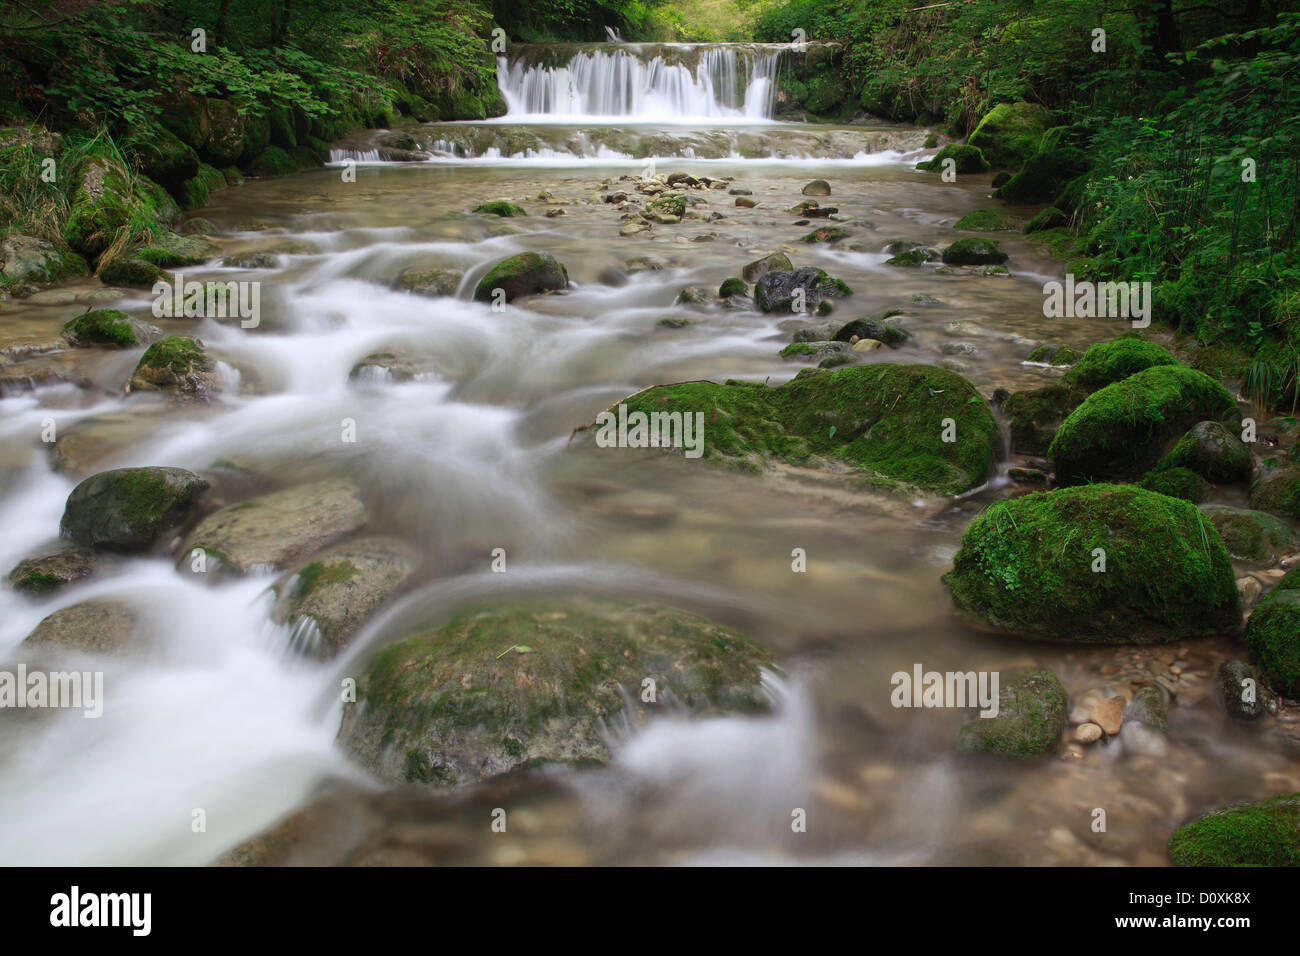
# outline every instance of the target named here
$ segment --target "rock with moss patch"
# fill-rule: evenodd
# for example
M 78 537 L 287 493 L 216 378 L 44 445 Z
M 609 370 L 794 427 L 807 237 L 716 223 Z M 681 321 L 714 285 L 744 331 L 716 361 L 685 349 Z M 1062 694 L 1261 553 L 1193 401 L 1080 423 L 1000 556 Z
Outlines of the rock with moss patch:
M 191 552 L 200 548 L 223 569 L 242 574 L 268 569 L 283 569 L 363 527 L 367 519 L 358 488 L 350 480 L 328 479 L 279 491 L 228 506 L 204 518 L 189 535 L 180 553 L 181 564 L 188 565 Z
M 1300 792 L 1258 802 L 1223 808 L 1178 829 L 1170 839 L 1168 847 L 1170 860 L 1176 865 L 1205 867 L 1250 866 L 1300 866 Z
M 1034 204 L 1050 202 L 1059 195 L 1066 184 L 1087 172 L 1091 163 L 1081 150 L 1065 147 L 1055 149 L 1040 150 L 1026 160 L 1021 169 L 999 188 L 997 196 L 1005 201 L 1018 204 Z
M 276 601 L 271 615 L 274 621 L 292 625 L 296 649 L 307 655 L 325 658 L 335 655 L 370 617 L 382 605 L 409 580 L 419 564 L 419 553 L 399 539 L 384 537 L 369 537 L 350 541 L 315 554 L 309 563 L 300 566 L 280 578 L 275 585 Z
M 1300 698 L 1300 588 L 1280 586 L 1262 600 L 1252 613 L 1246 627 L 1244 638 L 1265 680 L 1280 693 L 1291 698 Z
M 78 547 L 23 560 L 10 572 L 8 579 L 14 590 L 35 595 L 44 595 L 89 577 L 94 571 L 96 555 L 93 550 Z
M 156 328 L 132 318 L 125 313 L 114 309 L 91 310 L 65 323 L 61 335 L 73 347 L 129 348 L 137 346 L 161 333 Z
M 873 339 L 893 348 L 902 344 L 909 338 L 909 333 L 893 322 L 868 318 L 854 320 L 840 327 L 831 337 L 836 342 L 851 343 L 855 337 L 859 339 Z
M 1240 414 L 1232 395 L 1216 381 L 1205 374 L 1183 366 L 1154 366 L 1107 386 L 1089 396 L 1061 425 L 1048 451 L 1059 485 L 1070 485 L 1088 481 L 1129 479 L 1142 474 L 1158 461 L 1168 446 L 1191 425 L 1200 420 L 1240 421 Z
M 795 379 L 777 387 L 742 381 L 685 383 L 648 389 L 625 400 L 629 413 L 640 412 L 649 418 L 656 413 L 704 414 L 703 457 L 757 471 L 773 459 L 800 466 L 828 465 L 841 470 L 846 464 L 864 473 L 870 484 L 885 490 L 955 494 L 986 481 L 999 445 L 998 427 L 980 393 L 960 375 L 930 366 L 881 363 L 835 371 L 804 369 Z M 942 440 L 948 432 L 956 441 Z
M 1180 467 L 1160 468 L 1146 475 L 1138 485 L 1142 488 L 1172 497 L 1199 504 L 1207 500 L 1211 492 L 1211 486 L 1201 476 L 1186 468 Z
M 824 226 L 815 229 L 802 237 L 801 241 L 808 243 L 824 243 L 831 244 L 842 240 L 852 235 L 850 231 L 841 227 Z
M 1085 399 L 1087 393 L 1063 383 L 1055 383 L 1035 389 L 1016 393 L 1007 398 L 1003 405 L 1003 412 L 1008 420 L 1014 451 L 1020 454 L 1045 455 L 1057 431 L 1065 420 Z
M 431 269 L 411 268 L 403 271 L 397 279 L 398 288 L 420 295 L 434 297 L 446 297 L 455 295 L 464 274 L 454 270 L 435 268 Z
M 137 251 L 135 256 L 164 269 L 173 269 L 185 266 L 201 264 L 215 257 L 219 251 L 216 245 L 204 239 L 191 236 L 187 237 L 168 232 L 160 232 L 154 236 L 152 244 Z
M 492 301 L 495 290 L 501 289 L 507 302 L 521 296 L 568 289 L 568 274 L 564 266 L 547 252 L 525 252 L 512 256 L 493 265 L 476 286 L 474 297 L 477 301 Z
M 1276 517 L 1264 512 L 1221 505 L 1208 505 L 1203 509 L 1216 528 L 1233 558 L 1251 563 L 1271 565 L 1284 556 L 1300 549 L 1300 536 L 1288 525 Z
M 658 224 L 675 224 L 680 222 L 685 215 L 686 209 L 686 201 L 684 197 L 679 195 L 665 195 L 652 200 L 646 207 L 643 217 Z
M 843 281 L 829 276 L 822 270 L 810 267 L 789 271 L 768 271 L 759 278 L 754 289 L 754 301 L 759 310 L 765 313 L 776 312 L 794 313 L 801 300 L 806 312 L 811 312 L 825 299 L 848 296 L 852 291 Z
M 749 288 L 743 279 L 735 277 L 730 277 L 723 281 L 720 286 L 717 294 L 719 298 L 725 299 L 735 296 L 749 297 Z
M 1064 376 L 1064 380 L 1087 389 L 1094 390 L 1119 381 L 1145 369 L 1157 366 L 1179 364 L 1168 349 L 1129 333 L 1107 342 L 1098 343 L 1089 347 L 1074 368 Z
M 785 253 L 777 252 L 749 263 L 742 268 L 742 276 L 745 281 L 752 283 L 756 282 L 764 275 L 769 272 L 788 272 L 793 271 L 793 265 Z
M 781 350 L 780 355 L 783 359 L 801 359 L 815 361 L 819 361 L 829 355 L 841 353 L 848 350 L 848 343 L 832 341 L 814 341 L 810 342 L 797 342 L 786 346 Z
M 199 396 L 220 391 L 221 384 L 215 363 L 206 353 L 200 339 L 183 336 L 169 336 L 150 345 L 140 359 L 127 387 L 129 392 L 154 391 L 186 396 Z
M 127 171 L 120 162 L 111 157 L 91 154 L 81 162 L 76 173 L 77 179 L 64 229 L 64 237 L 73 250 L 93 260 L 113 244 L 135 210 L 137 203 L 130 187 Z
M 985 172 L 991 167 L 979 146 L 951 143 L 946 145 L 933 157 L 929 160 L 918 162 L 915 168 L 925 171 L 944 171 L 947 167 L 945 161 L 952 160 L 954 171 L 960 174 L 972 174 Z
M 36 237 L 13 234 L 0 237 L 0 276 L 13 282 L 52 285 L 86 274 L 88 270 L 85 260 L 71 250 L 66 244 Z
M 1130 486 L 1099 484 L 1027 495 L 990 506 L 966 530 L 952 570 L 943 578 L 959 611 L 977 625 L 1023 637 L 1081 643 L 1154 644 L 1194 637 L 1235 633 L 1240 623 L 1240 604 L 1231 561 L 1211 522 L 1189 503 Z M 1104 552 L 1105 572 L 1093 570 L 1102 556 L 1096 550 Z
M 1026 357 L 1025 362 L 1030 363 L 1039 363 L 1058 367 L 1063 366 L 1071 366 L 1079 361 L 1079 355 L 1074 349 L 1064 346 L 1055 346 L 1045 345 L 1035 349 Z
M 996 241 L 983 238 L 969 237 L 958 240 L 943 250 L 942 261 L 949 265 L 996 265 L 1007 261 L 1009 256 L 1001 251 Z
M 23 642 L 25 647 L 44 648 L 83 653 L 119 653 L 137 649 L 140 641 L 139 616 L 129 604 L 115 600 L 93 600 L 72 605 L 54 612 L 42 620 Z
M 999 693 L 997 717 L 974 716 L 961 727 L 958 739 L 958 749 L 964 753 L 991 754 L 1018 759 L 1029 759 L 1054 752 L 1059 744 L 1066 725 L 1068 702 L 1066 690 L 1053 672 L 1044 670 L 1023 677 L 1002 688 Z
M 95 474 L 79 483 L 68 497 L 60 528 L 61 535 L 84 547 L 117 551 L 138 551 L 150 548 L 162 535 L 181 526 L 193 515 L 208 484 L 204 479 L 184 469 L 168 467 L 145 467 L 116 469 Z
M 369 661 L 359 682 L 357 703 L 346 705 L 339 738 L 345 750 L 383 780 L 446 787 L 466 785 L 516 770 L 544 764 L 590 764 L 608 761 L 607 727 L 621 723 L 641 724 L 654 712 L 636 693 L 647 677 L 656 681 L 659 700 L 671 699 L 698 714 L 755 714 L 767 711 L 770 704 L 762 686 L 762 670 L 774 667 L 769 654 L 745 636 L 697 616 L 658 605 L 628 605 L 603 600 L 575 599 L 511 603 L 460 613 L 448 623 L 418 633 L 382 650 Z
M 972 211 L 961 218 L 954 224 L 954 228 L 972 231 L 1001 231 L 1018 229 L 1021 221 L 999 210 L 986 208 Z
M 1236 659 L 1223 662 L 1216 673 L 1215 690 L 1217 697 L 1228 715 L 1234 719 L 1245 721 L 1254 721 L 1263 717 L 1266 712 L 1263 687 L 1256 679 L 1253 671 L 1249 665 Z
M 163 271 L 154 263 L 141 258 L 119 258 L 102 266 L 99 271 L 99 277 L 105 285 L 143 289 L 151 289 L 159 280 L 166 279 Z
M 526 210 L 511 202 L 504 200 L 495 200 L 480 204 L 473 209 L 474 213 L 489 215 L 506 218 L 520 217 L 527 216 Z
M 1038 150 L 1044 134 L 1051 126 L 1051 117 L 1047 110 L 1037 105 L 1024 102 L 1000 103 L 984 116 L 968 138 L 969 145 L 980 149 L 984 158 L 994 167 L 1013 169 L 1021 167 Z
M 1251 508 L 1282 514 L 1292 517 L 1300 517 L 1300 465 L 1291 465 L 1270 469 L 1262 469 L 1251 487 L 1250 498 Z

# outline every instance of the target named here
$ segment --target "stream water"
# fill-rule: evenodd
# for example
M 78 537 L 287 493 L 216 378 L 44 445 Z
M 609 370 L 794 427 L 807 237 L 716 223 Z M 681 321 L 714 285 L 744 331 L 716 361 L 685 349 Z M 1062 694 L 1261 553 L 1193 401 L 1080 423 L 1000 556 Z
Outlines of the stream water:
M 0 402 L 0 568 L 54 549 L 64 501 L 81 474 L 126 465 L 175 465 L 206 474 L 220 461 L 238 463 L 243 484 L 216 487 L 228 499 L 323 476 L 348 475 L 362 487 L 372 530 L 404 537 L 425 559 L 418 581 L 362 631 L 340 658 L 321 664 L 288 652 L 288 634 L 268 623 L 265 575 L 206 584 L 176 572 L 169 557 L 126 558 L 106 574 L 39 600 L 0 590 L 0 654 L 8 657 L 46 614 L 88 598 L 111 596 L 138 607 L 154 639 L 141 656 L 86 663 L 106 673 L 107 707 L 97 721 L 76 713 L 5 719 L 0 741 L 0 861 L 9 864 L 206 864 L 300 808 L 288 862 L 653 863 L 767 862 L 1164 864 L 1167 835 L 1193 811 L 1235 800 L 1300 789 L 1300 760 L 1283 731 L 1229 726 L 1210 699 L 1210 673 L 1233 648 L 1207 640 L 1145 651 L 1024 644 L 963 630 L 939 582 L 974 510 L 1012 489 L 1003 477 L 965 500 L 898 501 L 790 468 L 745 477 L 690 459 L 569 444 L 572 429 L 630 392 L 664 381 L 740 378 L 781 383 L 800 368 L 777 354 L 791 339 L 791 318 L 673 305 L 683 286 L 716 286 L 746 263 L 779 249 L 844 279 L 855 291 L 835 312 L 837 322 L 901 308 L 912 340 L 880 361 L 955 363 L 982 393 L 1035 386 L 1060 373 L 1022 360 L 1040 342 L 1083 347 L 1121 331 L 1111 320 L 1043 318 L 1041 284 L 1062 270 L 1019 233 L 1000 234 L 1010 276 L 949 275 L 885 266 L 884 244 L 895 237 L 944 246 L 965 212 L 994 205 L 987 175 L 946 183 L 913 169 L 925 131 L 890 127 L 829 129 L 770 122 L 774 52 L 636 49 L 619 44 L 604 49 L 516 51 L 500 68 L 512 114 L 485 124 L 433 124 L 411 130 L 436 156 L 425 163 L 362 162 L 349 182 L 337 166 L 217 192 L 206 210 L 225 253 L 308 242 L 255 274 L 211 265 L 184 270 L 186 278 L 253 278 L 262 281 L 262 324 L 151 318 L 147 295 L 132 292 L 119 303 L 172 333 L 197 334 L 225 365 L 232 387 L 210 405 L 171 404 L 121 392 L 141 350 L 40 353 L 31 358 L 81 381 L 8 392 Z M 546 771 L 445 796 L 381 790 L 336 750 L 337 688 L 380 645 L 469 602 L 543 590 L 594 590 L 685 606 L 748 631 L 781 661 L 780 706 L 770 718 L 658 721 L 620 743 L 608 768 Z M 929 671 L 1055 669 L 1074 700 L 1096 688 L 1120 693 L 1128 675 L 1160 672 L 1177 690 L 1167 750 L 1148 755 L 1100 745 L 1020 767 L 962 761 L 952 751 L 961 711 L 893 709 L 889 675 L 919 662 Z M 740 209 L 723 189 L 698 193 L 722 221 L 693 220 L 622 238 L 616 208 L 598 201 L 601 180 L 640 173 L 648 157 L 664 170 L 730 178 L 760 204 Z M 566 265 L 574 288 L 493 311 L 468 295 L 490 263 L 520 250 L 546 250 Z M 66 287 L 77 301 L 15 304 L 4 316 L 11 346 L 40 346 L 102 286 L 89 280 Z M 787 213 L 810 178 L 825 178 L 853 240 L 834 249 L 797 241 L 808 230 Z M 457 296 L 431 299 L 394 290 L 393 278 L 412 265 L 464 271 Z M 349 372 L 374 352 L 396 353 L 422 373 L 412 382 Z M 467 211 L 495 197 L 524 204 L 529 217 L 499 221 Z M 74 467 L 60 472 L 40 433 L 53 419 Z M 489 810 L 509 806 L 510 832 L 491 832 Z M 489 572 L 493 548 L 509 554 L 508 574 Z M 792 808 L 808 811 L 807 833 L 791 832 Z M 633 257 L 653 257 L 662 268 L 628 273 Z M 1107 833 L 1090 830 L 1095 807 L 1108 810 Z M 791 572 L 792 549 L 806 549 L 807 573 Z M 340 441 L 342 420 L 356 422 L 357 442 Z

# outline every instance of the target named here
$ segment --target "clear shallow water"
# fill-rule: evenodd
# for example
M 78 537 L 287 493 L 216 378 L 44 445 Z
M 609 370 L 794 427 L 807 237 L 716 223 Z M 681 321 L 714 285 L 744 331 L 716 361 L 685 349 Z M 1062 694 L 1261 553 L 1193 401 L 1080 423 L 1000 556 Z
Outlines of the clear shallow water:
M 918 662 L 933 670 L 1054 668 L 1074 698 L 1157 661 L 1119 659 L 1120 676 L 1101 676 L 1118 652 L 1017 644 L 961 629 L 939 584 L 974 508 L 1009 490 L 1003 482 L 963 503 L 878 499 L 825 477 L 785 469 L 744 477 L 686 459 L 568 444 L 572 430 L 624 395 L 658 382 L 736 377 L 780 383 L 801 368 L 778 357 L 793 328 L 777 317 L 673 306 L 683 286 L 716 286 L 757 257 L 784 247 L 796 265 L 820 265 L 856 290 L 835 312 L 837 322 L 901 307 L 913 340 L 881 360 L 934 363 L 955 358 L 982 393 L 1035 386 L 1059 373 L 1020 362 L 1041 341 L 1081 347 L 1120 331 L 1105 320 L 1043 318 L 1040 285 L 1061 270 L 1018 234 L 1001 235 L 1012 276 L 984 277 L 885 267 L 882 246 L 895 237 L 943 246 L 961 214 L 993 203 L 986 176 L 945 185 L 887 154 L 862 162 L 662 161 L 659 168 L 735 178 L 761 205 L 738 210 L 724 190 L 697 194 L 726 220 L 657 227 L 652 234 L 622 238 L 613 206 L 587 202 L 630 165 L 537 161 L 362 166 L 349 184 L 332 168 L 219 192 L 208 210 L 227 250 L 271 247 L 291 236 L 319 248 L 244 277 L 262 279 L 262 326 L 151 319 L 168 331 L 199 335 L 239 384 L 213 406 L 174 406 L 120 393 L 139 352 L 74 355 L 91 388 L 56 386 L 0 399 L 0 552 L 4 565 L 52 549 L 72 476 L 53 472 L 41 422 L 52 417 L 80 468 L 170 464 L 208 473 L 218 461 L 237 462 L 246 477 L 215 489 L 228 500 L 319 477 L 347 474 L 362 487 L 373 532 L 398 534 L 426 560 L 413 589 L 375 618 L 340 659 L 320 665 L 285 654 L 288 636 L 267 624 L 266 577 L 207 587 L 175 572 L 168 558 L 123 560 L 112 574 L 37 602 L 0 590 L 0 656 L 22 658 L 19 642 L 48 612 L 91 597 L 114 596 L 138 607 L 154 640 L 138 658 L 89 664 L 105 670 L 109 705 L 98 722 L 63 714 L 5 722 L 0 738 L 0 860 L 10 863 L 206 863 L 304 805 L 291 858 L 302 862 L 655 863 L 1163 863 L 1168 832 L 1202 806 L 1300 789 L 1296 751 L 1276 729 L 1227 727 L 1208 697 L 1208 673 L 1234 649 L 1213 640 L 1159 650 L 1186 652 L 1169 753 L 1157 759 L 1094 746 L 1084 758 L 1013 767 L 957 761 L 951 748 L 960 713 L 892 709 L 889 676 Z M 388 794 L 371 787 L 334 748 L 337 685 L 377 646 L 468 603 L 516 594 L 575 589 L 647 598 L 692 608 L 751 632 L 782 662 L 777 714 L 760 720 L 664 721 L 619 742 L 610 768 L 583 772 L 553 770 L 448 796 Z M 567 266 L 575 288 L 495 312 L 467 296 L 490 262 L 524 249 L 548 250 Z M 858 251 L 808 246 L 787 212 L 813 176 L 826 177 Z M 392 291 L 392 279 L 412 265 L 464 270 L 459 297 L 434 300 Z M 27 342 L 47 341 L 85 305 L 24 307 L 3 317 Z M 423 373 L 414 382 L 350 381 L 349 370 L 374 352 L 396 352 Z M 466 211 L 496 197 L 528 207 L 528 218 L 496 221 Z M 664 268 L 614 281 L 611 271 L 637 255 L 661 258 Z M 491 833 L 489 810 L 510 808 L 510 833 Z M 1108 808 L 1109 833 L 1090 833 L 1091 809 Z M 493 548 L 508 551 L 508 574 L 487 571 Z M 186 278 L 231 277 L 230 269 L 192 268 Z M 791 573 L 793 548 L 807 550 L 808 573 Z M 792 809 L 808 811 L 808 832 L 791 833 Z M 356 421 L 358 442 L 340 442 L 342 419 Z M 194 809 L 206 811 L 207 832 L 191 832 Z M 667 315 L 693 322 L 680 330 L 658 325 Z M 124 303 L 148 319 L 145 298 Z

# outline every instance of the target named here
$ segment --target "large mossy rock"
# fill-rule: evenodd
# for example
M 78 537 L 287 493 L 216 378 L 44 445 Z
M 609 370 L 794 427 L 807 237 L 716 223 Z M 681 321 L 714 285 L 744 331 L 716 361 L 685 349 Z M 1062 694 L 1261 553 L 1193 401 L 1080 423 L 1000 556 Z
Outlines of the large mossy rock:
M 198 173 L 199 157 L 194 149 L 164 127 L 147 125 L 135 128 L 122 144 L 124 153 L 134 166 L 165 187 L 172 190 Z
M 997 242 L 990 239 L 975 237 L 965 237 L 954 242 L 943 251 L 942 260 L 946 265 L 999 265 L 1007 261 L 1009 256 L 1001 250 Z
M 330 479 L 277 491 L 228 506 L 204 518 L 191 532 L 180 553 L 180 562 L 189 564 L 193 550 L 201 549 L 224 569 L 242 574 L 258 571 L 284 569 L 363 527 L 368 519 L 358 489 L 351 481 Z
M 1086 393 L 1068 384 L 1054 383 L 1036 389 L 1015 393 L 1005 400 L 1002 410 L 1008 421 L 1014 450 L 1018 454 L 1045 455 L 1056 433 L 1064 421 L 1086 399 Z
M 1092 394 L 1067 418 L 1056 433 L 1048 452 L 1059 485 L 1072 485 L 1089 481 L 1128 480 L 1144 474 L 1161 458 L 1168 446 L 1198 420 L 1240 421 L 1240 414 L 1232 396 L 1222 385 L 1204 373 L 1180 365 L 1151 367 L 1107 386 Z
M 214 362 L 207 354 L 200 339 L 184 336 L 169 336 L 151 344 L 141 357 L 128 384 L 128 392 L 163 392 L 196 397 L 219 391 L 221 386 Z
M 0 238 L 0 276 L 16 282 L 51 285 L 84 275 L 88 272 L 87 263 L 66 245 L 36 237 L 12 234 Z
M 346 542 L 313 555 L 311 560 L 283 576 L 275 585 L 276 602 L 271 616 L 276 623 L 290 623 L 300 644 L 297 649 L 310 656 L 329 657 L 337 653 L 378 608 L 411 577 L 419 563 L 418 553 L 397 538 L 369 537 Z
M 778 387 L 743 381 L 685 383 L 648 389 L 625 400 L 628 413 L 703 413 L 703 457 L 735 461 L 758 470 L 771 458 L 804 467 L 827 463 L 852 465 L 886 488 L 916 488 L 943 494 L 960 493 L 986 481 L 1001 445 L 997 423 L 977 390 L 957 373 L 931 366 L 878 364 L 836 370 L 805 369 L 794 379 Z
M 1244 639 L 1260 669 L 1264 680 L 1279 692 L 1290 698 L 1300 698 L 1300 582 L 1292 576 L 1292 581 L 1283 580 L 1276 589 L 1264 598 L 1252 613 L 1246 627 Z
M 1044 134 L 1051 126 L 1051 117 L 1047 110 L 1034 104 L 1018 102 L 999 104 L 983 117 L 968 139 L 968 145 L 979 148 L 984 158 L 996 168 L 1017 169 L 1037 152 Z
M 1262 471 L 1252 485 L 1250 498 L 1251 508 L 1283 514 L 1293 517 L 1300 517 L 1300 465 L 1292 465 L 1269 471 Z
M 944 578 L 958 610 L 977 625 L 1029 638 L 1085 643 L 1149 644 L 1235 632 L 1240 625 L 1240 605 L 1230 558 L 1210 521 L 1192 504 L 1129 486 L 1099 484 L 1030 494 L 992 505 L 968 526 L 951 570 Z M 1100 556 L 1095 549 L 1104 551 L 1105 571 L 1095 570 Z
M 135 204 L 130 188 L 127 172 L 119 162 L 106 156 L 91 155 L 82 161 L 77 171 L 77 183 L 70 202 L 69 214 L 64 229 L 64 236 L 73 250 L 91 259 L 95 258 L 116 242 L 120 233 L 127 225 Z
M 1066 725 L 1068 709 L 1067 694 L 1059 679 L 1051 671 L 1039 671 L 1016 680 L 999 691 L 998 716 L 990 717 L 973 716 L 959 731 L 958 748 L 962 753 L 985 753 L 1020 759 L 1025 759 L 1052 753 L 1058 746 Z
M 955 171 L 959 174 L 970 174 L 986 172 L 990 167 L 981 150 L 974 146 L 952 143 L 946 145 L 933 157 L 929 160 L 918 162 L 915 167 L 920 170 L 942 172 L 945 168 L 944 161 L 949 159 L 953 160 Z
M 1159 462 L 1159 468 L 1186 468 L 1213 482 L 1226 483 L 1241 481 L 1249 478 L 1253 468 L 1252 454 L 1236 433 L 1217 421 L 1205 421 L 1196 423 Z
M 1130 332 L 1107 342 L 1098 343 L 1089 347 L 1079 361 L 1062 379 L 1067 382 L 1089 390 L 1098 389 L 1154 366 L 1179 364 L 1169 350 L 1158 344 L 1147 341 Z
M 997 196 L 1005 201 L 1018 204 L 1034 204 L 1050 202 L 1059 195 L 1066 184 L 1087 172 L 1089 165 L 1088 157 L 1078 149 L 1065 147 L 1049 150 L 1041 150 L 1028 158 L 1019 171 L 1000 187 Z
M 1254 803 L 1220 809 L 1177 830 L 1170 839 L 1168 847 L 1170 860 L 1178 866 L 1300 866 L 1300 792 Z
M 131 348 L 142 344 L 152 327 L 132 319 L 123 311 L 112 309 L 100 309 L 87 312 L 68 321 L 62 328 L 62 336 L 68 344 L 77 347 Z
M 851 295 L 851 289 L 841 280 L 831 277 L 822 270 L 810 266 L 790 271 L 776 270 L 767 271 L 758 279 L 754 289 L 754 302 L 760 311 L 766 313 L 776 312 L 791 313 L 798 311 L 800 297 L 803 302 L 803 312 L 812 313 L 823 300 Z
M 344 749 L 385 781 L 458 786 L 538 764 L 590 764 L 608 760 L 606 727 L 625 720 L 634 725 L 676 701 L 695 712 L 718 714 L 756 714 L 769 708 L 761 670 L 774 667 L 768 653 L 745 636 L 694 615 L 656 605 L 628 605 L 601 600 L 575 599 L 498 605 L 460 614 L 443 626 L 418 633 L 380 651 L 370 660 L 359 682 L 357 703 L 346 705 L 339 736 Z M 654 681 L 657 704 L 641 702 L 646 679 Z
M 185 469 L 166 467 L 118 468 L 96 474 L 80 482 L 68 497 L 60 528 L 61 535 L 79 545 L 103 550 L 136 551 L 150 548 L 161 535 L 184 524 L 193 513 L 209 483 Z
M 512 256 L 493 265 L 477 285 L 474 294 L 475 301 L 492 302 L 495 289 L 502 289 L 507 302 L 521 296 L 566 289 L 568 285 L 567 269 L 547 252 L 526 252 Z

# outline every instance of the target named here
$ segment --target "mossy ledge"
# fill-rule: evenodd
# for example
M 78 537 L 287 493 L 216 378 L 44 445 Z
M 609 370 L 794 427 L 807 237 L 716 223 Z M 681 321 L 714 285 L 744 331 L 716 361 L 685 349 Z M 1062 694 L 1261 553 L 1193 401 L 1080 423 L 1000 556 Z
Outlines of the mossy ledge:
M 1193 637 L 1234 633 L 1240 626 L 1240 605 L 1230 558 L 1211 522 L 1193 504 L 1130 486 L 1100 484 L 1031 494 L 992 505 L 968 526 L 952 570 L 943 578 L 959 611 L 981 626 L 1029 638 L 1084 643 L 1153 644 Z M 1099 568 L 1097 548 L 1104 550 L 1105 570 Z
M 1259 802 L 1220 809 L 1177 830 L 1168 842 L 1169 860 L 1180 866 L 1300 866 L 1300 792 Z
M 730 461 L 757 471 L 774 458 L 797 466 L 849 465 L 900 490 L 916 488 L 942 494 L 961 493 L 986 481 L 999 450 L 999 429 L 983 398 L 971 383 L 954 372 L 926 365 L 900 365 L 880 363 L 837 370 L 805 369 L 794 379 L 777 387 L 743 381 L 682 383 L 651 388 L 625 399 L 628 413 L 703 413 L 705 459 Z

